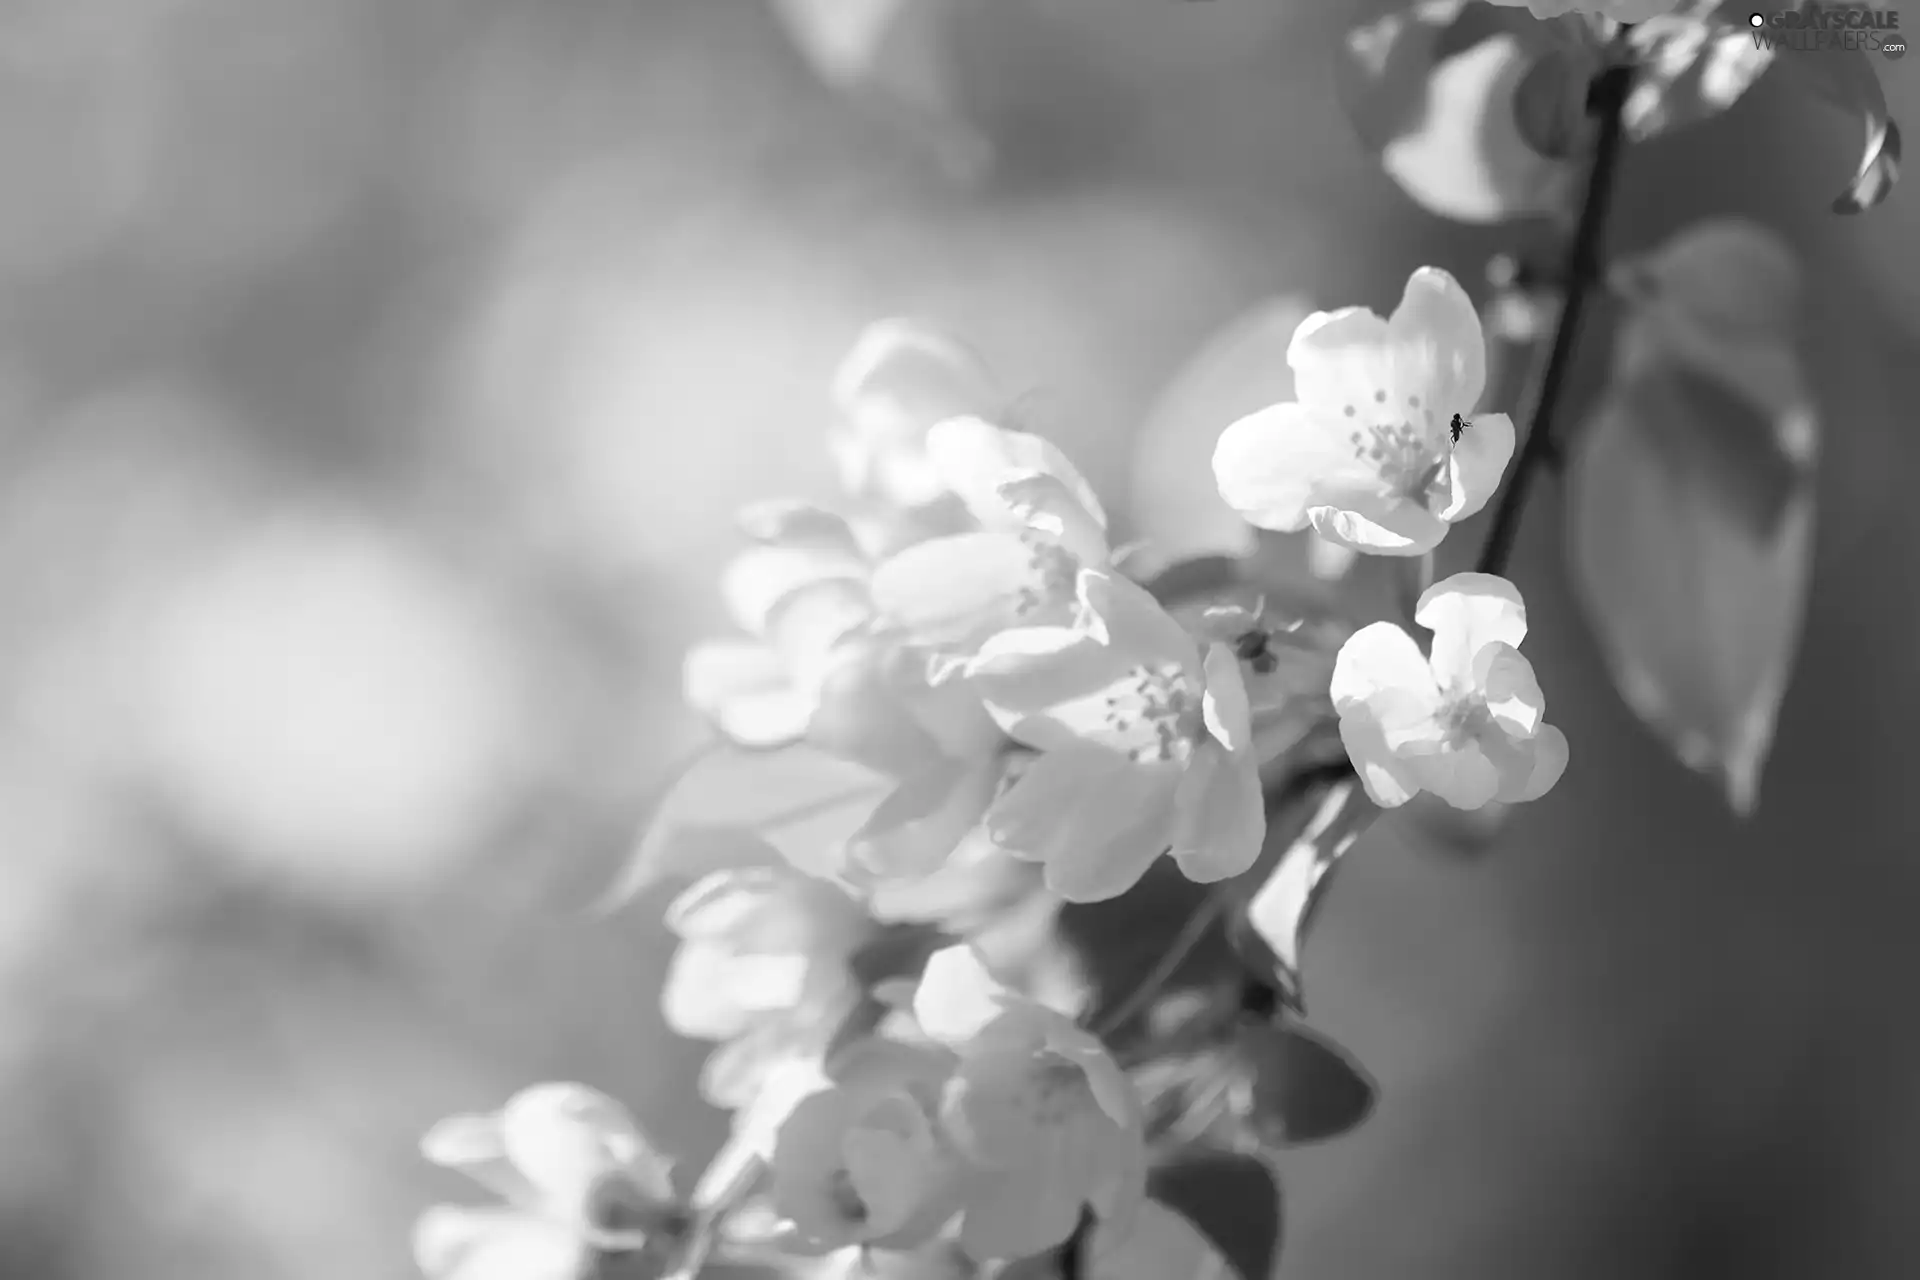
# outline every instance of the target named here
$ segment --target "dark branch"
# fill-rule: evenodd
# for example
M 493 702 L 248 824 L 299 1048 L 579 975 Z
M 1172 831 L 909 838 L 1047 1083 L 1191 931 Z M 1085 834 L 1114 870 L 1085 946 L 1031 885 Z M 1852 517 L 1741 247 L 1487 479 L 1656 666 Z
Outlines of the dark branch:
M 1585 303 L 1600 274 L 1600 249 L 1619 159 L 1625 144 L 1623 110 L 1634 77 L 1631 65 L 1614 64 L 1598 75 L 1589 94 L 1588 111 L 1599 118 L 1599 131 L 1583 202 L 1564 268 L 1565 297 L 1556 325 L 1550 352 L 1528 416 L 1529 430 L 1514 467 L 1514 474 L 1495 511 L 1493 525 L 1476 568 L 1482 573 L 1503 574 L 1513 549 L 1530 484 L 1538 472 L 1553 465 L 1560 454 L 1552 431 L 1575 350 Z

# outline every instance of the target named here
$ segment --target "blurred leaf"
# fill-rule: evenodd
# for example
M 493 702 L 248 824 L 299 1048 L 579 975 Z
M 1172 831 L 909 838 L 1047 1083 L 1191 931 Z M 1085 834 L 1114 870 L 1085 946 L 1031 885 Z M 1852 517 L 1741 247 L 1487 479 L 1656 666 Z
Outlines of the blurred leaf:
M 1566 19 L 1539 21 L 1524 11 L 1464 5 L 1453 0 L 1420 0 L 1349 31 L 1336 65 L 1336 93 L 1366 147 L 1379 154 L 1385 170 L 1412 199 L 1431 212 L 1466 223 L 1490 224 L 1561 208 L 1573 189 L 1579 166 L 1531 146 L 1518 118 L 1520 90 L 1527 85 L 1529 113 L 1538 116 L 1538 103 L 1558 97 L 1550 70 L 1528 79 L 1541 61 L 1576 76 L 1593 56 L 1569 35 Z M 1544 131 L 1550 138 L 1559 132 L 1558 124 Z M 1529 128 L 1542 132 L 1537 117 Z
M 1551 159 L 1565 159 L 1575 154 L 1588 130 L 1589 119 L 1586 109 L 1588 87 L 1597 68 L 1597 59 L 1580 51 L 1558 47 L 1544 52 L 1528 68 L 1515 89 L 1513 102 L 1516 124 L 1523 140 L 1535 152 Z
M 1329 872 L 1378 813 L 1350 772 L 1319 793 L 1313 815 L 1298 836 L 1286 845 L 1248 906 L 1245 923 L 1266 949 L 1271 979 L 1286 1004 L 1297 1011 L 1304 1007 L 1299 961 L 1305 935 L 1327 886 Z
M 1902 148 L 1900 130 L 1890 116 L 1882 85 L 1866 49 L 1828 49 L 1783 59 L 1783 72 L 1795 86 L 1864 123 L 1865 140 L 1855 177 L 1832 203 L 1833 212 L 1845 215 L 1858 214 L 1879 204 L 1890 194 L 1899 176 Z
M 1775 52 L 1756 39 L 1748 18 L 1753 11 L 1750 3 L 1736 4 L 1729 0 L 1688 0 L 1675 12 L 1638 23 L 1628 37 L 1639 69 L 1622 115 L 1629 138 L 1640 140 L 1713 117 L 1735 104 L 1775 60 Z
M 1244 1121 L 1267 1147 L 1278 1149 L 1330 1140 L 1355 1128 L 1372 1112 L 1378 1090 L 1370 1078 L 1341 1048 L 1288 1017 L 1279 1021 L 1250 1026 L 1241 1035 L 1240 1046 L 1252 1083 L 1251 1111 Z
M 952 26 L 958 7 L 952 0 L 771 0 L 774 10 L 823 80 L 873 108 L 891 122 L 916 130 L 936 148 L 941 159 L 958 177 L 973 178 L 983 173 L 992 161 L 990 141 L 966 118 L 962 89 L 956 74 Z
M 1108 1240 L 1106 1229 L 1098 1228 L 1073 1269 L 1074 1280 L 1237 1280 L 1264 1280 L 1271 1270 L 1237 1271 L 1193 1221 L 1153 1199 L 1140 1206 L 1131 1231 L 1122 1240 Z M 1068 1271 L 1057 1252 L 1016 1261 L 999 1271 L 996 1280 L 1062 1280 Z M 1263 1172 L 1269 1205 L 1278 1202 L 1269 1179 Z M 1270 1243 L 1264 1256 L 1271 1258 L 1273 1251 Z M 1270 1206 L 1266 1216 L 1275 1216 Z
M 701 753 L 668 782 L 630 859 L 601 903 L 603 911 L 617 908 L 662 880 L 694 877 L 727 867 L 764 862 L 769 851 L 806 871 L 822 871 L 827 857 L 838 852 L 891 790 L 893 779 L 803 743 L 769 751 L 756 751 L 720 744 Z
M 1233 1154 L 1194 1151 L 1153 1168 L 1149 1176 L 1150 1203 L 1163 1204 L 1175 1212 L 1145 1216 L 1133 1239 L 1141 1242 L 1133 1270 L 1112 1272 L 1114 1280 L 1190 1274 L 1175 1265 L 1198 1266 L 1208 1253 L 1218 1252 L 1212 1266 L 1231 1265 L 1232 1273 L 1249 1280 L 1264 1280 L 1273 1273 L 1281 1249 L 1282 1229 L 1281 1191 L 1271 1171 L 1259 1159 Z M 1167 1270 L 1152 1270 L 1140 1265 L 1152 1258 L 1165 1259 Z M 1193 1276 L 1226 1275 L 1224 1271 L 1195 1270 Z M 1151 1255 L 1143 1247 L 1150 1241 L 1158 1246 Z M 1107 1275 L 1096 1265 L 1094 1276 Z
M 1160 967 L 1171 945 L 1209 904 L 1211 889 L 1188 880 L 1169 859 L 1158 859 L 1133 889 L 1114 899 L 1092 903 L 1065 903 L 1055 922 L 1059 938 L 1094 991 L 1094 1007 L 1088 1012 L 1091 1023 L 1108 1027 L 1110 1040 L 1121 1046 L 1140 1030 L 1138 1017 L 1124 1008 Z M 1214 989 L 1224 979 L 1237 973 L 1239 964 L 1218 925 L 1208 928 L 1158 987 L 1163 995 Z
M 1736 813 L 1750 814 L 1801 631 L 1814 527 L 1813 475 L 1817 422 L 1801 382 L 1790 326 L 1797 286 L 1791 256 L 1770 234 L 1738 223 L 1696 229 L 1634 268 L 1641 296 L 1617 343 L 1617 381 L 1580 443 L 1570 475 L 1570 541 L 1576 584 L 1617 686 L 1630 707 L 1692 768 L 1720 776 Z
M 1285 296 L 1265 301 L 1232 321 L 1201 346 L 1169 383 L 1151 409 L 1134 445 L 1130 509 L 1134 536 L 1146 543 L 1138 554 L 1140 573 L 1158 574 L 1179 559 L 1246 556 L 1256 548 L 1256 532 L 1220 498 L 1212 464 L 1215 445 L 1227 425 L 1265 407 L 1294 398 L 1293 377 L 1286 358 L 1294 331 L 1312 310 L 1300 296 Z

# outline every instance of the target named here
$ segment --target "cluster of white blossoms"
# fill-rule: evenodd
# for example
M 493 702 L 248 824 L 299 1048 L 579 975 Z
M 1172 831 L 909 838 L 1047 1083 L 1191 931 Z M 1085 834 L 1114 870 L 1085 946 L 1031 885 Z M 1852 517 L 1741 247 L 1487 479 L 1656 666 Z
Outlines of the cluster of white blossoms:
M 1433 633 L 1427 649 L 1392 621 L 1302 642 L 1296 624 L 1238 605 L 1177 614 L 1127 574 L 1099 497 L 1054 443 L 992 421 L 999 399 L 978 362 L 945 337 L 893 322 L 865 334 L 838 377 L 832 447 L 845 487 L 835 508 L 790 501 L 753 507 L 741 521 L 749 540 L 722 580 L 740 635 L 696 646 L 685 665 L 686 698 L 735 744 L 764 750 L 771 770 L 794 743 L 847 760 L 882 782 L 851 834 L 800 847 L 735 832 L 752 856 L 699 878 L 666 913 L 679 944 L 662 1003 L 674 1031 L 715 1044 L 702 1092 L 737 1115 L 733 1174 L 756 1180 L 783 1251 L 829 1261 L 847 1251 L 951 1248 L 976 1261 L 1030 1257 L 1067 1242 L 1089 1212 L 1117 1248 L 1161 1209 L 1147 1204 L 1141 1101 L 1103 1043 L 994 958 L 995 912 L 1028 889 L 1053 902 L 1096 902 L 1126 893 L 1165 855 L 1193 882 L 1220 883 L 1252 870 L 1268 835 L 1262 782 L 1313 720 L 1338 733 L 1370 798 L 1390 808 L 1425 790 L 1460 808 L 1537 798 L 1557 780 L 1567 754 L 1519 645 L 1526 621 L 1518 591 L 1500 577 L 1464 573 L 1431 586 L 1408 621 Z M 1308 318 L 1288 351 L 1299 398 L 1226 426 L 1214 459 L 1221 495 L 1254 526 L 1321 534 L 1363 554 L 1421 556 L 1494 495 L 1514 447 L 1511 421 L 1476 409 L 1485 381 L 1484 337 L 1473 305 L 1448 274 L 1416 271 L 1390 318 L 1354 307 Z M 420 1231 L 420 1263 L 439 1280 L 573 1277 L 583 1257 L 623 1254 L 670 1275 L 718 1174 L 682 1209 L 663 1164 L 617 1106 L 583 1086 L 542 1085 L 495 1116 L 448 1122 L 429 1139 L 428 1154 L 501 1190 L 509 1210 L 435 1210 Z M 862 957 L 907 925 L 936 930 L 939 940 L 892 982 L 862 972 Z

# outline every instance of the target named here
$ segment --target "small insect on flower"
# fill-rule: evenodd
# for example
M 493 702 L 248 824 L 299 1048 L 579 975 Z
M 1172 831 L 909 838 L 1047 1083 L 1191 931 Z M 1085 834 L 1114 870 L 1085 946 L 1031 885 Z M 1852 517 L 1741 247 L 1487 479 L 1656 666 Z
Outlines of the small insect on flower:
M 1464 431 L 1473 424 L 1457 412 L 1452 415 L 1449 431 L 1450 429 L 1451 443 L 1458 445 Z

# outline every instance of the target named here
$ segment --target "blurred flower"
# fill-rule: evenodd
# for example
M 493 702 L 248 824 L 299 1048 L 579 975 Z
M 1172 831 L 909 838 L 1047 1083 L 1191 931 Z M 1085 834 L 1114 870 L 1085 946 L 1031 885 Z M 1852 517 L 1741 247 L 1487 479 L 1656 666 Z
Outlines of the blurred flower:
M 875 1040 L 863 1044 L 836 1064 L 836 1083 L 800 1101 L 780 1128 L 772 1156 L 773 1204 L 810 1248 L 832 1250 L 859 1243 L 904 1250 L 925 1243 L 960 1211 L 957 1195 L 958 1167 L 937 1126 L 941 1092 L 956 1066 L 953 1054 L 940 1049 Z
M 1313 314 L 1296 330 L 1287 355 L 1295 376 L 1297 401 L 1277 404 L 1228 426 L 1215 449 L 1214 470 L 1223 498 L 1255 526 L 1289 532 L 1311 526 L 1332 542 L 1377 555 L 1421 555 L 1437 546 L 1451 524 L 1478 512 L 1494 493 L 1515 445 L 1512 423 L 1504 413 L 1471 417 L 1485 386 L 1485 339 L 1472 302 L 1451 275 L 1430 266 L 1413 272 L 1391 319 L 1359 306 Z M 1471 419 L 1456 445 L 1449 437 L 1454 414 Z
M 1544 722 L 1544 699 L 1530 664 L 1516 649 L 1527 631 L 1523 600 L 1510 582 L 1491 575 L 1464 572 L 1435 584 L 1422 595 L 1415 611 L 1416 622 L 1434 633 L 1430 658 L 1399 626 L 1381 621 L 1360 630 L 1340 649 L 1330 693 L 1341 717 L 1341 735 L 1369 796 L 1382 807 L 1397 807 L 1425 789 L 1460 809 L 1537 799 L 1553 786 L 1566 766 L 1569 746 L 1562 731 Z
M 1076 575 L 1081 568 L 1105 568 L 1110 560 L 1105 514 L 1093 490 L 1058 447 L 1040 437 L 997 427 L 974 417 L 941 422 L 926 433 L 926 457 L 944 486 L 961 500 L 976 528 L 909 546 L 876 567 L 872 593 L 882 624 L 898 629 L 908 642 L 937 654 L 936 678 L 964 668 L 987 638 L 1009 627 L 1064 624 L 1074 612 Z
M 864 523 L 879 522 L 869 531 L 884 550 L 892 550 L 926 528 L 942 528 L 952 520 L 953 494 L 928 450 L 928 431 L 937 423 L 956 417 L 994 414 L 1002 407 L 1000 397 L 982 360 L 950 336 L 909 320 L 891 319 L 875 323 L 863 331 L 835 374 L 832 393 L 836 414 L 827 442 L 847 494 L 861 504 Z
M 1044 864 L 1047 887 L 1068 901 L 1096 901 L 1124 894 L 1162 853 L 1171 852 L 1185 875 L 1202 883 L 1232 877 L 1253 865 L 1265 836 L 1265 816 L 1247 690 L 1240 661 L 1225 644 L 1203 645 L 1160 607 L 1145 589 L 1118 575 L 1085 571 L 1080 577 L 1080 619 L 1073 625 L 1005 631 L 981 649 L 973 682 L 1015 739 L 1042 752 L 986 816 L 994 840 L 1018 855 Z
M 960 1194 L 964 1209 L 959 1242 L 975 1258 L 1026 1257 L 1058 1245 L 1072 1234 L 1088 1206 L 1103 1220 L 1125 1228 L 1145 1195 L 1145 1163 L 1140 1106 L 1131 1083 L 1098 1039 L 1061 1014 L 1021 996 L 997 982 L 971 948 L 957 945 L 931 957 L 912 1001 L 914 1020 L 931 1040 L 957 1053 L 958 1063 L 941 1099 L 940 1127 L 967 1167 Z
M 1493 4 L 1503 7 L 1526 7 L 1536 18 L 1547 19 L 1575 13 L 1585 13 L 1629 23 L 1642 22 L 1671 12 L 1679 6 L 1681 0 L 1488 0 Z
M 520 1091 L 498 1113 L 454 1116 L 435 1125 L 422 1142 L 422 1153 L 433 1163 L 462 1172 L 503 1197 L 505 1205 L 486 1208 L 440 1205 L 423 1214 L 414 1232 L 414 1258 L 433 1280 L 574 1280 L 602 1253 L 637 1254 L 658 1268 L 677 1250 L 689 1223 L 670 1187 L 670 1163 L 657 1153 L 621 1105 L 595 1089 L 573 1083 L 543 1083 Z
M 716 871 L 695 883 L 669 906 L 664 923 L 681 940 L 661 989 L 663 1016 L 674 1032 L 692 1038 L 732 1043 L 731 1051 L 710 1066 L 706 1081 L 716 1105 L 739 1106 L 758 1089 L 767 1068 L 829 1034 L 861 997 L 849 959 L 877 928 L 857 901 L 839 886 L 780 864 L 769 849 L 770 865 Z
M 702 642 L 689 650 L 683 670 L 683 690 L 690 705 L 709 716 L 725 735 L 743 745 L 769 748 L 808 738 L 839 755 L 897 769 L 947 753 L 963 755 L 997 742 L 999 736 L 977 701 L 964 689 L 931 689 L 920 666 L 893 641 L 872 634 L 868 560 L 844 517 L 804 503 L 775 501 L 748 507 L 739 522 L 756 544 L 733 560 L 722 579 L 722 591 L 732 616 L 748 637 Z

